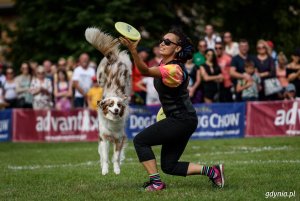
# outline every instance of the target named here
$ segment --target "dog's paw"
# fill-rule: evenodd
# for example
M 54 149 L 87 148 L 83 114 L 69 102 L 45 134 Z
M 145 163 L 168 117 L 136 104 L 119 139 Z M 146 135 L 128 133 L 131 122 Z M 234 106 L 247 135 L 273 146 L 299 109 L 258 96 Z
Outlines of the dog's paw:
M 120 169 L 119 165 L 114 165 L 114 173 L 118 175 L 119 173 L 120 175 Z
M 107 164 L 103 164 L 102 167 L 102 175 L 104 175 L 108 174 L 109 170 L 108 172 L 108 165 Z
M 102 169 L 102 175 L 107 175 L 108 173 L 108 169 Z

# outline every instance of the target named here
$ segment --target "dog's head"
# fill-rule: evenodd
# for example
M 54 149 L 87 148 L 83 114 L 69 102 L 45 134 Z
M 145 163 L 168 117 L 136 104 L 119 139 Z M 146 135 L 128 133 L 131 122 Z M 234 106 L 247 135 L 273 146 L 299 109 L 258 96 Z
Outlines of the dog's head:
M 104 116 L 104 117 L 113 121 L 116 121 L 122 118 L 125 114 L 126 104 L 125 105 L 126 96 L 125 98 L 115 97 L 108 97 L 98 102 L 98 105 Z

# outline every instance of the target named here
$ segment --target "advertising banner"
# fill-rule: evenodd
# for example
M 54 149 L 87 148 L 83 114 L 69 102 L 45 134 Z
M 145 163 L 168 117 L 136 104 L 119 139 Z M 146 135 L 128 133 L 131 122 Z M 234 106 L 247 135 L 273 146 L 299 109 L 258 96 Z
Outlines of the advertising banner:
M 192 136 L 192 139 L 200 139 L 219 138 L 244 137 L 245 121 L 245 103 L 235 103 L 233 104 L 198 104 L 194 105 L 198 116 L 198 126 L 195 132 Z M 126 131 L 129 138 L 132 138 L 136 135 L 141 131 L 146 128 L 150 125 L 156 122 L 156 115 L 160 107 L 131 107 L 130 112 L 129 118 L 127 122 Z
M 300 101 L 274 101 L 272 102 L 249 102 L 247 105 L 247 115 L 246 132 L 246 136 L 279 136 L 290 135 L 288 136 L 300 135 Z
M 87 109 L 76 109 L 68 111 L 46 110 L 17 109 L 13 110 L 13 141 L 49 141 L 53 142 L 58 141 L 98 141 L 98 123 L 97 114 L 95 111 L 91 111 Z
M 9 141 L 11 140 L 12 126 L 12 110 L 8 109 L 10 110 L 1 110 L 0 113 L 0 142 Z
M 198 116 L 198 126 L 196 130 L 192 136 L 192 139 L 198 139 L 221 138 L 235 138 L 244 136 L 245 122 L 245 103 L 216 103 L 212 104 L 198 104 L 194 105 Z
M 126 133 L 129 139 L 130 139 L 134 138 L 137 134 L 149 126 L 156 122 L 156 116 L 160 106 L 131 106 L 129 111 L 129 115 L 126 126 Z

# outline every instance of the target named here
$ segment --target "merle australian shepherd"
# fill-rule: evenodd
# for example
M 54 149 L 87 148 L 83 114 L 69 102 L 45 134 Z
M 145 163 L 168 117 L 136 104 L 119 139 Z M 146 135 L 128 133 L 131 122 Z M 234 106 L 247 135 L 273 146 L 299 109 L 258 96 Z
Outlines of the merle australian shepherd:
M 120 163 L 123 158 L 124 160 L 124 144 L 126 139 L 125 128 L 125 121 L 128 114 L 128 99 L 131 89 L 131 68 L 132 64 L 126 51 L 120 51 L 119 46 L 120 44 L 117 39 L 106 33 L 97 28 L 87 28 L 85 32 L 86 40 L 104 55 L 104 57 L 101 61 L 97 69 L 97 80 L 99 84 L 103 89 L 103 98 L 98 102 L 99 136 L 99 141 L 98 150 L 100 157 L 100 162 L 102 171 L 102 175 L 106 175 L 109 170 L 109 144 L 111 143 L 114 145 L 112 161 L 115 174 L 120 174 Z

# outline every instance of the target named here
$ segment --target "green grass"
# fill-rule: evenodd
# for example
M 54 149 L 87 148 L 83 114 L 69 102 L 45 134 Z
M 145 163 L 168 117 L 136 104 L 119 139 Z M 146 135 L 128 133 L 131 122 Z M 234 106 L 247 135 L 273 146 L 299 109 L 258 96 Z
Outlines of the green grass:
M 131 140 L 126 150 L 126 160 L 122 166 L 120 175 L 114 175 L 111 166 L 109 175 L 104 176 L 100 175 L 99 158 L 97 152 L 97 143 L 0 143 L 0 200 L 36 200 L 40 201 L 53 200 L 147 200 L 185 200 L 265 200 L 266 192 L 296 191 L 296 197 L 290 198 L 279 197 L 271 200 L 299 200 L 300 188 L 300 137 L 287 137 L 283 138 L 260 138 L 195 141 L 190 141 L 183 155 L 182 160 L 195 162 L 209 165 L 221 162 L 225 164 L 225 173 L 226 181 L 224 189 L 213 189 L 207 177 L 201 176 L 179 177 L 161 174 L 162 178 L 167 184 L 167 190 L 160 192 L 141 192 L 139 188 L 148 176 L 138 162 Z M 159 160 L 159 146 L 155 150 Z

